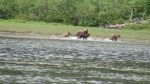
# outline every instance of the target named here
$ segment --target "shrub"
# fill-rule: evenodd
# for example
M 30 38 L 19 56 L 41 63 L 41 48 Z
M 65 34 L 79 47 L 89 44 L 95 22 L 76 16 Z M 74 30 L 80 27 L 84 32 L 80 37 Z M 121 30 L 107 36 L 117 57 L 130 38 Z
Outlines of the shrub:
M 125 23 L 125 20 L 120 18 L 121 19 L 115 20 L 116 25 L 118 22 L 118 24 L 122 24 Z

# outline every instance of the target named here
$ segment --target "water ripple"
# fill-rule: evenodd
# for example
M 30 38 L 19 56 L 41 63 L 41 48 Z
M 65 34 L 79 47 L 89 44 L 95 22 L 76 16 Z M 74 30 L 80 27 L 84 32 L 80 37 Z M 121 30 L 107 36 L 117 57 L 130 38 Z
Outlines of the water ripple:
M 143 83 L 147 84 L 150 83 L 149 79 L 150 79 L 150 44 L 139 44 L 117 43 L 109 42 L 87 41 L 61 40 L 51 39 L 47 40 L 41 39 L 22 39 L 0 38 L 0 72 L 1 76 L 0 77 L 0 83 L 32 83 L 36 84 L 47 83 L 83 83 L 96 84 L 94 83 L 111 84 L 117 83 L 120 84 L 130 84 Z

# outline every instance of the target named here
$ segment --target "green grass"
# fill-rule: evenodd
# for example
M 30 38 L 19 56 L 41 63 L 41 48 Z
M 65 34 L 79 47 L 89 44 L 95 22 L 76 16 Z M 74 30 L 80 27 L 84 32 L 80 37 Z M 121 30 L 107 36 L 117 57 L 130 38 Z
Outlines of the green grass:
M 108 37 L 112 34 L 117 33 L 121 35 L 121 38 L 130 39 L 135 39 L 146 40 L 150 40 L 150 29 L 135 30 L 127 29 L 118 30 L 108 29 L 101 28 L 95 27 L 85 27 L 77 26 L 67 25 L 59 23 L 54 23 L 40 22 L 36 22 L 32 21 L 28 22 L 29 21 L 15 20 L 0 20 L 0 32 L 8 32 L 15 33 L 19 32 L 24 33 L 34 33 L 48 35 L 61 35 L 66 32 L 69 31 L 70 31 L 72 35 L 74 35 L 76 31 L 85 29 L 89 29 L 89 33 L 90 33 L 92 37 Z

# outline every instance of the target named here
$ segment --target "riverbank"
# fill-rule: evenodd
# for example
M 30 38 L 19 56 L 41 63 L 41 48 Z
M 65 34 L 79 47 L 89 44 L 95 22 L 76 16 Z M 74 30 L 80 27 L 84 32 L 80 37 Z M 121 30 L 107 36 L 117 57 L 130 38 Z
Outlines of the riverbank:
M 0 20 L 0 34 L 1 36 L 16 37 L 31 37 L 36 38 L 34 37 L 49 38 L 57 38 L 61 37 L 62 34 L 69 31 L 70 33 L 71 31 L 71 36 L 75 36 L 76 31 L 81 30 L 88 29 L 90 34 L 90 38 L 95 39 L 105 39 L 110 37 L 110 35 L 115 34 L 120 34 L 121 36 L 120 40 L 130 42 L 144 42 L 149 43 L 150 41 L 150 33 L 148 29 L 136 30 L 127 29 L 117 30 L 104 28 L 94 27 L 85 27 L 77 26 L 67 25 L 59 23 L 53 23 L 39 22 L 29 21 L 11 20 Z
M 6 38 L 4 37 L 9 38 L 18 38 L 33 39 L 45 39 L 50 40 L 50 39 L 65 40 L 69 40 L 84 41 L 90 41 L 105 42 L 115 42 L 110 40 L 109 39 L 108 37 L 104 38 L 100 37 L 90 37 L 86 40 L 81 39 L 77 39 L 75 36 L 71 36 L 67 38 L 63 37 L 61 36 L 63 35 L 48 35 L 44 34 L 30 33 L 18 33 L 4 32 L 0 32 L 0 38 Z M 150 43 L 150 40 L 145 40 L 131 39 L 125 39 L 119 38 L 117 42 L 122 43 Z

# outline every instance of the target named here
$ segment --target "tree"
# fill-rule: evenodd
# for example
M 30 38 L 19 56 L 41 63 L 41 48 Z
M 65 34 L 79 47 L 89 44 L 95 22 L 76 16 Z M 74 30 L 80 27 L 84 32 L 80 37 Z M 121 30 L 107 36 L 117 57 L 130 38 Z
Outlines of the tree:
M 150 17 L 150 9 L 149 11 L 150 5 L 150 0 L 0 0 L 0 19 L 15 19 L 30 20 L 41 21 L 52 22 L 56 22 L 68 24 L 84 26 L 99 26 L 103 25 L 108 24 L 108 22 L 112 24 L 122 23 L 130 19 L 132 22 L 132 19 L 136 18 L 145 19 L 149 19 Z
M 16 0 L 1 0 L 0 5 L 0 19 L 10 19 L 15 17 L 16 14 L 17 16 L 18 11 L 17 7 L 18 9 L 18 3 L 17 5 Z

